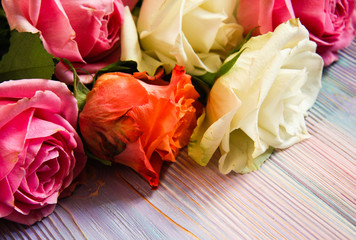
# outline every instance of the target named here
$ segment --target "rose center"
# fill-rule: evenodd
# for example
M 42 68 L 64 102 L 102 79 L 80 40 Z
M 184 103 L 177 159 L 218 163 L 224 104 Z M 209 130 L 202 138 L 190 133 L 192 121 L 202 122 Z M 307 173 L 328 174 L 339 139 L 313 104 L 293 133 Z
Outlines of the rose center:
M 347 9 L 345 9 L 345 6 L 346 5 L 339 1 L 330 1 L 330 17 L 334 27 L 338 28 L 338 27 L 342 26 L 345 20 L 344 19 L 347 14 Z

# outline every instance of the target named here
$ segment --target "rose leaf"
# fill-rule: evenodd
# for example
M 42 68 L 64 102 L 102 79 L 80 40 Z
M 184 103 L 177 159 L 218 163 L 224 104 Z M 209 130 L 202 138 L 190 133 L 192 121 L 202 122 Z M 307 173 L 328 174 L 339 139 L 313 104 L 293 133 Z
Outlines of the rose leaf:
M 80 80 L 78 75 L 75 69 L 71 63 L 71 62 L 66 59 L 62 58 L 61 60 L 68 65 L 72 72 L 73 72 L 74 88 L 73 93 L 75 98 L 76 98 L 79 111 L 82 111 L 85 105 L 86 101 L 86 96 L 90 91 Z
M 0 58 L 8 51 L 9 45 L 10 32 L 10 28 L 8 24 L 6 19 L 6 15 L 3 9 L 0 6 Z
M 4 55 L 0 63 L 0 82 L 8 80 L 24 79 L 39 78 L 47 79 L 51 79 L 54 72 L 55 64 L 53 60 L 53 56 L 46 51 L 43 46 L 39 37 L 39 34 L 34 34 L 27 32 L 19 32 L 15 31 L 11 31 L 10 43 L 10 47 L 8 52 Z
M 233 57 L 229 60 L 223 63 L 218 70 L 218 71 L 213 73 L 209 72 L 208 72 L 201 76 L 195 76 L 201 79 L 204 82 L 211 88 L 216 80 L 217 79 L 229 71 L 235 64 L 237 60 L 245 49 L 242 49 Z

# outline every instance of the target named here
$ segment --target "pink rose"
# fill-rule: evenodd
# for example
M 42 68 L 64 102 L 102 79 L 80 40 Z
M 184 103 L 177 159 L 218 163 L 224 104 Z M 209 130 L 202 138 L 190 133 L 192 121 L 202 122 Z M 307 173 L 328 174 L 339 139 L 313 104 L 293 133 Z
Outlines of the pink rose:
M 310 39 L 317 43 L 317 51 L 323 58 L 326 67 L 338 59 L 337 55 L 337 51 L 349 45 L 355 36 L 355 21 L 351 20 L 356 18 L 355 0 L 274 0 L 270 1 L 260 0 L 240 0 L 237 13 L 237 18 L 239 23 L 244 26 L 246 34 L 255 27 L 260 26 L 254 33 L 263 34 L 269 31 L 273 31 L 278 25 L 292 18 L 299 18 L 301 22 L 308 30 L 310 34 Z
M 137 0 L 45 0 L 23 0 L 19 1 L 9 0 L 2 0 L 2 4 L 6 14 L 11 29 L 15 29 L 21 32 L 39 32 L 45 49 L 56 57 L 65 58 L 74 64 L 75 68 L 80 69 L 81 79 L 84 83 L 89 83 L 93 78 L 86 73 L 94 73 L 101 68 L 120 59 L 120 27 L 123 22 L 123 16 L 124 4 L 132 7 L 136 4 Z M 57 78 L 66 83 L 73 83 L 72 74 L 64 63 L 60 62 L 56 67 L 55 74 Z
M 86 162 L 86 158 L 81 140 L 75 130 L 77 122 L 78 111 L 75 99 L 65 84 L 57 81 L 37 79 L 9 81 L 0 84 L 0 192 L 0 217 L 21 223 L 30 225 L 48 215 L 54 210 L 59 194 L 69 186 L 82 170 Z

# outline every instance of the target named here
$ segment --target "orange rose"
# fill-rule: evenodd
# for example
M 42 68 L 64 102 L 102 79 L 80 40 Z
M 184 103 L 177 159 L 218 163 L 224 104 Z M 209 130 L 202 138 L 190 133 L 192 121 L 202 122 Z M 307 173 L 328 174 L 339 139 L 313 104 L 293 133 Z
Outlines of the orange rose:
M 197 100 L 199 96 L 191 83 L 190 76 L 185 74 L 184 68 L 176 66 L 173 71 L 170 83 L 162 80 L 163 70 L 153 78 L 144 73 L 136 73 L 132 75 L 124 73 L 106 73 L 99 77 L 92 90 L 87 96 L 87 102 L 79 117 L 80 128 L 84 140 L 92 154 L 99 158 L 126 165 L 130 167 L 147 179 L 154 190 L 158 187 L 159 175 L 163 161 L 174 161 L 180 149 L 188 144 L 192 132 L 196 125 L 197 113 L 197 108 L 200 109 L 200 105 Z

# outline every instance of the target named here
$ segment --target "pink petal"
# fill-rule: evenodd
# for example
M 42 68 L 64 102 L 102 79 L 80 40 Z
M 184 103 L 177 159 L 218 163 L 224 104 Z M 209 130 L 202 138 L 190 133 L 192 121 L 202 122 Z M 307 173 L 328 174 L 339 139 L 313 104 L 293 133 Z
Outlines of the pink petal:
M 130 10 L 132 10 L 135 6 L 137 4 L 138 0 L 120 0 L 123 2 L 124 6 L 129 6 Z
M 1 127 L 0 136 L 0 180 L 4 179 L 10 172 L 14 167 L 18 161 L 18 156 L 22 151 L 24 147 L 25 141 L 30 119 L 31 119 L 33 112 L 34 111 L 30 109 L 21 113 L 15 117 L 7 124 Z
M 295 18 L 294 10 L 292 4 L 290 0 L 276 0 L 273 9 L 272 17 L 273 15 L 273 29 L 274 29 L 279 25 L 287 21 L 292 18 Z
M 36 110 L 36 116 L 40 117 L 42 119 L 64 127 L 67 130 L 59 132 L 62 137 L 63 137 L 62 142 L 67 144 L 68 148 L 67 150 L 68 154 L 74 154 L 74 155 L 70 157 L 74 157 L 76 161 L 75 162 L 75 166 L 73 170 L 73 178 L 77 177 L 84 167 L 85 166 L 87 157 L 86 156 L 83 149 L 83 144 L 80 137 L 79 136 L 75 130 L 65 119 L 60 116 L 55 114 L 51 115 L 46 114 L 44 111 L 40 110 Z M 61 144 L 57 143 L 60 145 L 64 145 L 65 144 Z
M 35 94 L 35 96 L 30 99 L 25 98 L 20 100 L 15 104 L 8 105 L 0 109 L 0 114 L 8 114 L 2 116 L 7 116 L 6 118 L 0 119 L 0 127 L 1 127 L 10 122 L 13 121 L 13 118 L 25 111 L 31 108 L 31 112 L 34 108 L 39 108 L 46 109 L 46 111 L 52 112 L 52 114 L 59 111 L 61 106 L 60 99 L 58 99 L 58 96 L 51 92 L 42 92 L 40 91 Z
M 35 8 L 32 8 L 32 14 L 30 14 L 29 10 L 30 6 L 28 1 L 19 1 L 7 0 L 3 0 L 2 5 L 5 11 L 9 25 L 10 25 L 11 29 L 16 29 L 21 32 L 30 32 L 35 33 L 39 31 L 33 23 L 31 19 L 32 18 L 36 18 L 36 12 Z
M 86 60 L 88 63 L 92 62 L 96 62 L 100 59 L 105 59 L 109 54 L 109 53 L 114 51 L 114 50 L 119 50 L 120 45 L 119 41 L 121 32 L 121 27 L 123 23 L 124 19 L 124 9 L 123 5 L 118 3 L 118 1 L 114 1 L 113 10 L 111 14 L 107 16 L 107 20 L 101 20 L 101 31 L 97 39 L 96 43 L 90 53 L 90 54 L 86 55 Z M 117 55 L 118 59 L 120 55 Z M 120 53 L 119 51 L 116 53 Z
M 43 120 L 36 117 L 33 117 L 28 130 L 27 139 L 42 138 L 50 136 L 60 131 L 65 131 L 65 129 L 61 126 L 52 122 Z
M 56 205 L 54 204 L 50 204 L 52 205 L 47 205 L 35 210 L 31 210 L 27 215 L 22 215 L 24 214 L 20 212 L 14 211 L 9 215 L 6 217 L 5 218 L 11 221 L 12 221 L 27 225 L 31 225 L 52 213 L 54 210 Z
M 5 178 L 1 180 L 0 181 L 0 193 L 1 191 L 0 198 L 0 218 L 4 217 L 10 214 L 13 210 L 14 205 L 14 201 L 13 194 L 7 179 Z
M 55 76 L 62 82 L 69 85 L 73 85 L 74 80 L 73 77 L 73 73 L 61 62 L 57 64 L 55 70 Z M 92 82 L 93 80 L 94 74 L 92 75 L 85 73 L 87 74 L 79 75 L 78 73 L 81 82 L 84 84 L 88 84 Z M 100 69 L 99 67 L 98 71 Z
M 105 56 L 105 54 L 103 59 L 98 59 L 98 62 L 88 63 L 85 64 L 81 63 L 72 63 L 73 67 L 77 70 L 77 74 L 79 75 L 80 80 L 82 83 L 87 84 L 91 83 L 96 72 L 102 68 L 106 66 L 119 60 L 120 53 L 120 49 L 118 48 L 113 51 L 108 52 L 109 55 Z M 66 84 L 68 84 L 72 85 L 74 81 L 72 71 L 62 62 L 61 62 L 56 65 L 55 72 L 56 77 Z M 81 70 L 83 69 L 84 71 Z
M 36 28 L 40 30 L 43 43 L 47 51 L 52 54 L 56 57 L 65 58 L 70 61 L 75 61 L 79 62 L 83 60 L 79 51 L 78 46 L 75 40 L 76 34 L 72 27 L 60 1 L 56 0 L 47 0 L 45 1 L 41 1 L 41 6 L 40 13 L 36 24 Z
M 325 27 L 328 26 L 333 27 L 328 23 L 327 18 L 326 7 L 327 1 L 318 1 L 302 0 L 297 1 L 293 1 L 292 0 L 295 14 L 300 20 L 303 25 L 307 28 L 309 32 L 316 36 L 320 38 L 325 31 Z
M 59 155 L 58 151 L 57 151 L 55 146 L 52 146 L 41 142 L 41 144 L 33 144 L 36 140 L 32 140 L 31 143 L 31 147 L 29 147 L 29 151 L 33 152 L 36 151 L 36 156 L 28 161 L 27 174 L 28 175 L 30 175 L 36 172 L 41 165 L 48 160 L 57 158 Z M 37 139 L 38 142 L 42 140 L 38 140 Z
M 253 28 L 258 27 L 254 32 L 254 35 L 263 34 L 274 30 L 275 27 L 284 22 L 290 19 L 295 17 L 291 0 L 273 0 L 269 1 L 251 0 L 241 0 L 238 7 L 237 13 L 237 17 L 238 23 L 244 27 L 244 34 L 249 33 Z
M 237 17 L 238 23 L 244 27 L 244 34 L 246 34 L 255 27 L 259 27 L 253 34 L 262 34 L 273 30 L 272 16 L 273 6 L 273 1 L 246 0 L 241 0 L 238 7 L 237 13 Z
M 120 27 L 123 21 L 123 7 L 122 2 L 110 0 L 99 1 L 77 0 L 67 1 L 62 1 L 63 7 L 67 15 L 76 34 L 75 40 L 78 44 L 81 55 L 86 59 L 88 57 L 95 56 L 103 53 L 112 47 L 119 38 L 120 34 Z
M 34 194 L 30 194 L 27 192 L 20 189 L 18 191 L 14 193 L 14 196 L 16 200 L 15 205 L 17 211 L 22 212 L 22 213 L 27 215 L 32 209 L 37 209 L 42 207 L 48 204 L 56 204 L 59 196 L 58 190 L 59 189 L 50 191 L 49 194 L 43 194 L 36 192 Z
M 58 96 L 58 102 L 52 106 L 50 105 L 46 107 L 45 106 L 48 101 L 43 98 L 35 100 L 32 100 L 34 105 L 30 107 L 34 107 L 41 106 L 41 108 L 51 109 L 57 112 L 66 119 L 72 126 L 76 126 L 78 111 L 76 100 L 73 95 L 65 84 L 57 81 L 41 79 L 24 79 L 26 80 L 7 81 L 0 84 L 0 98 L 31 98 L 39 91 L 45 91 L 51 96 L 47 96 L 53 100 L 53 93 Z M 1 115 L 4 114 L 9 114 L 9 112 L 5 113 L 0 108 L 0 116 L 9 116 L 7 115 Z M 4 120 L 0 118 L 0 128 L 1 126 L 1 120 Z M 60 108 L 57 110 L 57 106 Z M 25 103 L 25 107 L 27 106 Z
M 21 164 L 17 164 L 13 169 L 8 175 L 7 178 L 13 193 L 17 191 L 18 187 L 19 187 L 22 180 L 25 177 L 26 173 L 26 169 L 21 166 L 19 165 Z

